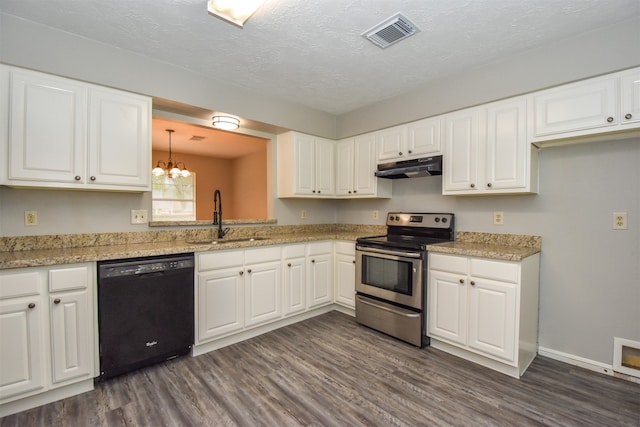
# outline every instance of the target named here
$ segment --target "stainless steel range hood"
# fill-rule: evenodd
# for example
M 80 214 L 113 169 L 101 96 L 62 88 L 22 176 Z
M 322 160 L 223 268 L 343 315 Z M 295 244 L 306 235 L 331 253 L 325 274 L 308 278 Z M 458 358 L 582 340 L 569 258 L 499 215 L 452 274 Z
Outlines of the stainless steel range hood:
M 442 155 L 434 156 L 394 162 L 379 164 L 375 173 L 375 177 L 393 179 L 410 178 L 439 175 L 442 175 Z

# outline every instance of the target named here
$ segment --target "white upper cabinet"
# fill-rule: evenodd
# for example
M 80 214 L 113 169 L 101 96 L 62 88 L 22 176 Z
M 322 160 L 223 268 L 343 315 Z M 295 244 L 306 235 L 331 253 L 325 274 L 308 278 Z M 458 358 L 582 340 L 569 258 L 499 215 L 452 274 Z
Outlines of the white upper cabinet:
M 3 156 L 6 155 L 6 172 L 1 178 L 4 185 L 52 188 L 134 191 L 150 191 L 151 139 L 151 102 L 150 98 L 36 72 L 0 65 L 1 81 L 6 90 L 2 90 L 2 113 L 9 115 L 8 128 L 1 140 Z
M 376 178 L 374 174 L 376 170 L 376 147 L 375 134 L 371 133 L 339 141 L 336 146 L 336 196 L 347 198 L 360 198 L 369 197 L 390 198 L 392 185 L 390 180 Z
M 441 145 L 441 136 L 442 116 L 439 116 L 413 122 L 407 125 L 397 126 L 376 132 L 378 149 L 377 163 L 384 163 L 389 162 L 442 154 Z
M 277 141 L 278 165 L 278 197 L 317 197 L 322 198 L 333 197 L 335 193 L 335 147 L 333 141 L 315 137 L 296 132 L 288 132 L 278 135 Z
M 530 115 L 529 119 L 531 124 L 530 141 L 534 143 L 554 140 L 584 137 L 603 133 L 618 132 L 640 127 L 640 68 L 590 79 L 534 93 L 530 97 Z
M 527 141 L 527 131 L 526 102 L 524 96 L 501 101 L 448 114 L 445 121 L 443 180 L 443 194 L 466 195 L 523 193 L 537 193 L 537 152 Z

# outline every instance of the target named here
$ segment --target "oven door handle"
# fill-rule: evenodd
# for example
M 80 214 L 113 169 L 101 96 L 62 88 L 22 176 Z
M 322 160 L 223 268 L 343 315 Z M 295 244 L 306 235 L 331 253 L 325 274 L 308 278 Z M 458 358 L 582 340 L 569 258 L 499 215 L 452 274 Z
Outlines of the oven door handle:
M 413 318 L 420 317 L 420 313 L 415 313 L 404 310 L 401 311 L 392 309 L 388 307 L 376 304 L 361 298 L 357 298 L 361 304 L 368 305 L 372 307 L 390 312 L 394 314 L 399 315 L 404 317 Z
M 367 247 L 359 245 L 356 245 L 356 249 L 364 253 L 368 252 L 371 253 L 383 254 L 387 255 L 403 257 L 414 258 L 421 258 L 421 254 L 418 252 L 410 252 L 400 251 L 392 250 L 394 251 L 380 249 L 376 248 Z

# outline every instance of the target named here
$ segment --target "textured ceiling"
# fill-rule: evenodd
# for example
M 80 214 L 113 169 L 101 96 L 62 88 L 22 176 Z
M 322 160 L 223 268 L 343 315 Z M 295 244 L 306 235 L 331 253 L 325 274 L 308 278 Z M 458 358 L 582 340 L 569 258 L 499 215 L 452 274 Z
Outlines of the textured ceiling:
M 181 66 L 200 74 L 232 82 L 251 90 L 335 114 L 339 114 L 410 91 L 437 79 L 560 39 L 569 37 L 640 15 L 640 0 L 372 0 L 267 0 L 262 8 L 240 29 L 209 15 L 204 0 L 0 0 L 0 11 Z M 401 12 L 422 29 L 420 33 L 383 50 L 361 37 L 361 33 L 397 12 Z

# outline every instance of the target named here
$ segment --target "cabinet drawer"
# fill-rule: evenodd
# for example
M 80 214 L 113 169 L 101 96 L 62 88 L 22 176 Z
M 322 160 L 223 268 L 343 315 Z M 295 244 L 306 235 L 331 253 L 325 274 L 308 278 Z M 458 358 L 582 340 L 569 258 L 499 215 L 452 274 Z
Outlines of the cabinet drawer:
M 316 255 L 321 254 L 332 253 L 333 249 L 333 242 L 318 242 L 316 243 L 310 243 L 308 246 L 308 255 Z
M 292 245 L 286 246 L 282 248 L 282 255 L 284 259 L 303 257 L 305 256 L 305 252 L 306 246 L 303 244 L 299 244 L 297 245 Z
M 462 256 L 446 255 L 435 253 L 429 253 L 429 259 L 428 268 L 450 272 L 452 273 L 467 274 L 467 258 Z
M 276 246 L 272 247 L 268 247 L 253 249 L 246 250 L 244 256 L 244 260 L 245 264 L 252 264 L 275 261 L 279 261 L 281 256 L 280 247 Z
M 78 267 L 73 267 L 57 269 L 53 269 L 49 271 L 49 291 L 52 292 L 75 289 L 87 289 L 89 282 L 89 274 L 87 266 L 82 266 Z
M 518 283 L 519 279 L 519 264 L 508 262 L 483 259 L 471 258 L 470 263 L 470 276 L 479 277 L 494 280 L 513 283 Z
M 0 300 L 4 299 L 34 295 L 38 295 L 40 292 L 43 275 L 41 272 L 33 272 L 0 273 Z
M 348 255 L 355 256 L 355 242 L 338 241 L 338 242 L 334 242 L 336 254 L 337 253 Z
M 240 250 L 230 251 L 211 252 L 202 254 L 198 254 L 198 261 L 197 265 L 198 271 L 202 271 L 214 269 L 225 268 L 243 265 L 244 251 Z

